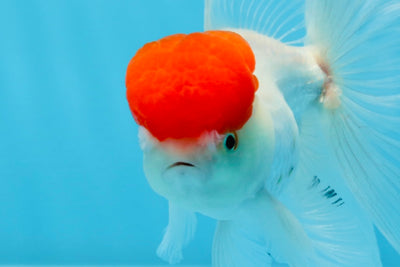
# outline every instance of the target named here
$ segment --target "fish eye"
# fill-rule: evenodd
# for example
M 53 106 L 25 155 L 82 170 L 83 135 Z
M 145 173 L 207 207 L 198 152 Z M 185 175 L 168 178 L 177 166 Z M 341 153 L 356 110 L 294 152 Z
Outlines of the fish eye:
M 232 151 L 236 150 L 238 143 L 237 137 L 236 133 L 228 133 L 225 138 L 224 143 L 225 148 L 230 151 Z

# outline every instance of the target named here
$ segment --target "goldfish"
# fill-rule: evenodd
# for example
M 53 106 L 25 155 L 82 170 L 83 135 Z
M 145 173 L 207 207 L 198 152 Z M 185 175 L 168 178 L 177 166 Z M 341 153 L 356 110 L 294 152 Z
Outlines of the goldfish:
M 169 222 L 157 252 L 158 256 L 172 264 L 183 260 L 182 251 L 195 235 L 197 213 L 216 219 L 217 223 L 212 250 L 212 267 L 251 267 L 284 265 L 291 266 L 382 266 L 374 228 L 379 230 L 396 251 L 400 252 L 400 45 L 400 3 L 396 1 L 364 0 L 259 0 L 205 0 L 204 32 L 171 35 L 144 45 L 129 62 L 126 75 L 127 100 L 132 114 L 139 127 L 139 141 L 143 154 L 143 169 L 149 184 L 156 193 L 166 198 L 169 204 Z

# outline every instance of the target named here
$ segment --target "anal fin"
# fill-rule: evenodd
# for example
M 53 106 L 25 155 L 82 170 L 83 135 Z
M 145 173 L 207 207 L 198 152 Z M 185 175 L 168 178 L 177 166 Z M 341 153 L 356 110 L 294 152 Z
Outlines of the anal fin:
M 262 240 L 252 239 L 248 232 L 250 229 L 244 229 L 244 226 L 234 221 L 219 221 L 217 227 L 216 232 L 214 237 L 212 261 L 214 267 L 224 267 L 228 266 L 233 267 L 255 267 L 272 266 L 273 261 L 270 255 L 269 255 L 266 247 Z

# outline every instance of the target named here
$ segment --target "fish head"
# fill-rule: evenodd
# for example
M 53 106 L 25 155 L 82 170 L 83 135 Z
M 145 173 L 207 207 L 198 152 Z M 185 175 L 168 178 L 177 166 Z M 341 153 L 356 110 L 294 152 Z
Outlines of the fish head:
M 142 126 L 138 134 L 143 152 L 143 161 L 144 171 L 148 181 L 153 190 L 171 201 L 179 204 L 190 210 L 198 211 L 213 217 L 218 217 L 217 213 L 222 210 L 232 208 L 244 200 L 252 197 L 263 187 L 271 165 L 274 148 L 274 134 L 272 121 L 268 113 L 256 99 L 252 115 L 245 125 L 239 130 L 220 134 L 216 131 L 206 132 L 196 139 L 168 139 L 160 141 Z
M 226 31 L 210 31 L 202 33 L 172 35 L 146 45 L 137 52 L 128 65 L 126 80 L 128 102 L 134 118 L 140 127 L 139 137 L 144 156 L 144 170 L 151 187 L 159 194 L 190 209 L 202 212 L 210 215 L 211 211 L 235 205 L 247 198 L 253 196 L 263 185 L 270 164 L 274 141 L 273 127 L 270 116 L 255 96 L 258 86 L 258 80 L 253 73 L 255 69 L 255 58 L 250 46 L 239 34 Z

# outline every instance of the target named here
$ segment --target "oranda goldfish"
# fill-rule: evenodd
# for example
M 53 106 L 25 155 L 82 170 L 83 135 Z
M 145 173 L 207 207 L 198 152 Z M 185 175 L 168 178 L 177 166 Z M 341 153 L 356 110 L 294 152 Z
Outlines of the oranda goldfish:
M 143 151 L 144 171 L 151 188 L 169 201 L 169 223 L 157 254 L 172 264 L 182 260 L 182 250 L 194 235 L 196 223 L 195 213 L 200 213 L 218 220 L 212 251 L 212 264 L 216 267 L 250 267 L 271 266 L 278 263 L 293 266 L 382 266 L 374 230 L 374 224 L 396 250 L 400 251 L 400 2 L 373 0 L 248 0 L 205 0 L 205 33 L 177 34 L 144 45 L 129 62 L 126 77 L 127 97 L 134 119 L 139 125 L 139 139 Z

